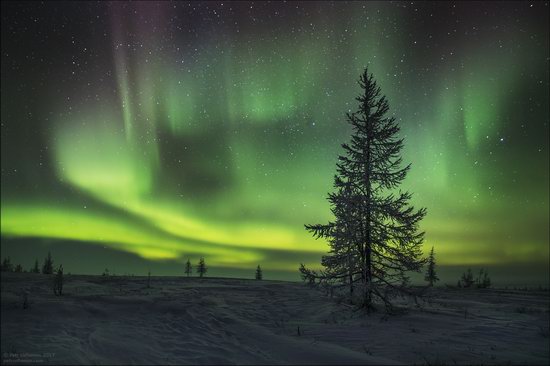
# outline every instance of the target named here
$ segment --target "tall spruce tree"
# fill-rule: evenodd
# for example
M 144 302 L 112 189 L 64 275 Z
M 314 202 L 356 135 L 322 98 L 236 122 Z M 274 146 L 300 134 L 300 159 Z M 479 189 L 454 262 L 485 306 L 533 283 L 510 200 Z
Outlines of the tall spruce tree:
M 438 281 L 439 279 L 437 276 L 435 269 L 436 264 L 435 260 L 434 247 L 432 246 L 429 257 L 428 258 L 428 266 L 427 271 L 425 277 L 425 281 L 427 281 L 428 282 L 430 287 L 433 287 L 434 283 Z
M 185 266 L 185 273 L 187 276 L 188 278 L 192 273 L 192 266 L 190 260 L 188 259 Z
M 317 276 L 321 282 L 346 277 L 349 282 L 359 281 L 362 285 L 362 304 L 368 310 L 372 309 L 375 297 L 381 300 L 389 311 L 391 307 L 390 295 L 398 291 L 409 292 L 407 271 L 420 271 L 425 262 L 421 256 L 424 233 L 418 231 L 418 224 L 427 212 L 424 208 L 416 210 L 410 205 L 411 193 L 397 190 L 410 168 L 410 164 L 402 167 L 401 151 L 403 147 L 403 139 L 396 137 L 400 129 L 393 117 L 388 117 L 389 103 L 366 68 L 358 80 L 363 93 L 355 99 L 359 102 L 358 111 L 347 114 L 347 119 L 353 130 L 350 144 L 342 144 L 345 154 L 339 156 L 334 183 L 335 193 L 330 193 L 328 197 L 335 220 L 326 224 L 305 226 L 315 237 L 328 239 L 331 249 L 329 255 L 324 257 L 322 263 L 325 269 Z M 307 270 L 311 276 L 311 271 L 302 266 L 300 271 Z
M 199 275 L 200 279 L 201 278 L 206 274 L 207 270 L 207 269 L 204 258 L 202 256 L 200 259 L 196 270 Z

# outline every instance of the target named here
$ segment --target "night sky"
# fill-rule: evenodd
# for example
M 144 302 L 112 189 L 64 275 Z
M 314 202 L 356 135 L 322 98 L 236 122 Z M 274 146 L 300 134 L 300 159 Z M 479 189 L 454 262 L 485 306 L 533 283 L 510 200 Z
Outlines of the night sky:
M 440 267 L 488 266 L 504 268 L 509 277 L 523 276 L 521 268 L 537 268 L 531 280 L 548 283 L 549 237 L 549 2 L 286 2 L 133 2 L 2 3 L 1 46 L 1 212 L 2 256 L 8 255 L 28 267 L 49 249 L 67 271 L 100 273 L 108 262 L 114 271 L 144 273 L 152 266 L 165 274 L 183 273 L 183 262 L 205 256 L 208 265 L 219 275 L 248 271 L 252 277 L 256 264 L 262 264 L 267 278 L 296 277 L 300 261 L 317 268 L 328 244 L 312 238 L 302 225 L 331 220 L 326 194 L 331 190 L 337 156 L 352 132 L 343 115 L 357 108 L 358 76 L 367 65 L 386 95 L 405 139 L 404 161 L 413 165 L 402 188 L 414 192 L 413 204 L 429 209 L 421 227 L 426 231 L 425 253 L 434 245 Z

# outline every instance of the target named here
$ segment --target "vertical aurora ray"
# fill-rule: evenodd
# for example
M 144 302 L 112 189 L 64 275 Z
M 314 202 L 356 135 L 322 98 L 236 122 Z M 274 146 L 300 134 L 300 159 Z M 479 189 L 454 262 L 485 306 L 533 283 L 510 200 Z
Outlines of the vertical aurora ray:
M 113 24 L 113 45 L 112 45 L 116 79 L 118 88 L 117 87 L 120 103 L 120 108 L 122 112 L 124 125 L 124 129 L 127 139 L 131 142 L 133 131 L 132 127 L 133 119 L 131 102 L 129 93 L 128 72 L 128 67 L 126 63 L 126 55 L 125 46 L 121 26 L 116 23 L 122 18 L 122 12 L 116 8 L 115 9 L 112 14 L 111 20 Z
M 463 87 L 464 129 L 469 149 L 478 148 L 479 144 L 489 136 L 493 136 L 501 130 L 502 121 L 507 117 L 502 114 L 503 106 L 506 101 L 506 97 L 511 93 L 514 86 L 518 84 L 518 80 L 520 73 L 515 66 L 523 62 L 516 56 L 504 55 L 496 57 L 485 49 L 475 53 L 470 57 L 474 60 L 471 67 L 467 68 L 468 72 L 464 71 Z

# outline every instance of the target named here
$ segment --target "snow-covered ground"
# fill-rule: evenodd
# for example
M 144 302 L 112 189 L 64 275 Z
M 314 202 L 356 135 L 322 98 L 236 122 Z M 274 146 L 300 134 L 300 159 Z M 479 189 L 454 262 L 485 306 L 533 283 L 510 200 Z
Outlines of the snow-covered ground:
M 209 278 L 152 277 L 149 289 L 146 277 L 103 278 L 99 276 L 65 276 L 64 296 L 56 297 L 51 289 L 52 277 L 22 273 L 1 273 L 1 350 L 3 363 L 100 364 L 381 364 L 549 364 L 549 291 L 536 291 L 432 289 L 418 307 L 412 302 L 407 312 L 389 317 L 381 313 L 368 316 L 301 284 L 288 282 Z M 26 292 L 28 307 L 23 306 Z

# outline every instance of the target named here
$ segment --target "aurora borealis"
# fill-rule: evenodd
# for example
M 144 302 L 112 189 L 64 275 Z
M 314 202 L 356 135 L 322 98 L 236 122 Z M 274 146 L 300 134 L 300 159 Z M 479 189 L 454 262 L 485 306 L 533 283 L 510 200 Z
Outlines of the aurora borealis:
M 96 261 L 98 274 L 105 266 L 97 249 L 92 257 L 84 255 L 88 247 L 132 253 L 148 261 L 182 263 L 205 256 L 209 267 L 252 269 L 259 263 L 265 271 L 295 271 L 301 261 L 315 268 L 328 245 L 312 238 L 303 228 L 304 223 L 325 222 L 331 218 L 326 195 L 330 190 L 340 144 L 348 140 L 351 132 L 343 114 L 355 108 L 356 79 L 367 65 L 388 98 L 405 139 L 404 160 L 413 164 L 403 188 L 413 192 L 414 204 L 429 208 L 421 229 L 426 230 L 426 253 L 434 245 L 440 266 L 469 266 L 540 267 L 539 280 L 548 282 L 549 238 L 549 44 L 548 2 L 132 2 L 2 3 L 1 127 L 1 218 L 2 254 L 18 256 L 30 242 L 47 242 L 55 252 L 55 244 L 69 242 L 83 250 L 63 266 L 77 273 L 81 261 Z M 34 254 L 14 260 L 34 262 Z M 120 264 L 119 272 L 130 271 Z

